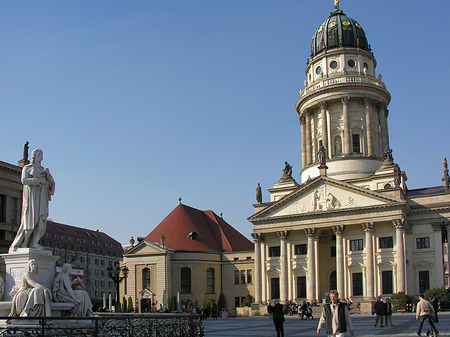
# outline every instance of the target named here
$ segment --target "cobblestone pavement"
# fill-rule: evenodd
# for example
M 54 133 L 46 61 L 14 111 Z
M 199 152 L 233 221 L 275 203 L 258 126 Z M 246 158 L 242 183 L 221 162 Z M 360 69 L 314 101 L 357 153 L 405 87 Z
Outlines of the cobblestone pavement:
M 214 336 L 219 337 L 242 336 L 253 336 L 257 337 L 270 336 L 276 336 L 276 334 L 272 320 L 268 316 L 262 317 L 244 317 L 232 318 L 225 320 L 215 320 L 209 319 L 204 321 L 205 335 L 207 337 Z M 416 332 L 418 327 L 418 322 L 415 318 L 415 314 L 393 314 L 393 327 L 374 327 L 375 317 L 370 315 L 356 314 L 351 315 L 355 330 L 355 336 L 416 336 Z M 287 317 L 284 325 L 285 337 L 300 336 L 318 336 L 316 332 L 318 321 L 317 317 L 313 320 L 302 320 L 295 316 L 291 317 Z M 439 313 L 439 319 L 440 323 L 436 324 L 439 331 L 439 336 L 446 337 L 450 337 L 450 312 Z M 424 337 L 427 330 L 426 322 L 422 331 Z M 326 336 L 323 328 L 320 336 Z M 346 336 L 351 336 L 347 331 Z

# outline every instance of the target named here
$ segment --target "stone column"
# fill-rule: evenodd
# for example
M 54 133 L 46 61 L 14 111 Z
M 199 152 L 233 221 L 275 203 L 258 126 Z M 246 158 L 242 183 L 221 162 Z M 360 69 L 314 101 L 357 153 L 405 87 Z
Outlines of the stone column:
M 306 128 L 305 132 L 306 144 L 306 164 L 308 165 L 312 163 L 312 146 L 311 141 L 312 143 L 311 132 L 311 117 L 312 113 L 310 109 L 306 109 L 305 111 L 306 119 L 306 123 L 305 128 Z
M 395 229 L 396 233 L 396 260 L 395 258 L 397 269 L 397 292 L 405 292 L 406 285 L 405 284 L 405 253 L 404 246 L 403 235 L 406 225 L 406 220 L 402 219 L 395 219 L 391 221 L 393 221 L 393 225 Z
M 325 101 L 318 102 L 321 112 L 322 125 L 321 127 L 322 139 L 322 143 L 325 148 L 326 146 L 326 157 L 329 158 L 331 153 L 331 149 L 329 149 L 328 144 L 327 124 L 327 122 L 326 109 L 328 105 Z
M 314 248 L 315 242 L 315 236 L 318 231 L 314 228 L 305 228 L 305 232 L 307 236 L 308 240 L 307 247 L 307 268 L 308 272 L 307 287 L 307 300 L 311 302 L 315 300 L 316 292 L 316 272 L 315 267 L 316 263 L 315 258 L 315 252 Z
M 336 270 L 337 286 L 337 290 L 339 293 L 340 298 L 345 298 L 345 286 L 344 280 L 345 276 L 344 271 L 343 243 L 343 232 L 345 228 L 343 225 L 336 225 L 332 227 L 334 232 L 336 236 Z
M 435 249 L 435 265 L 436 283 L 434 286 L 430 283 L 430 288 L 439 287 L 444 287 L 444 266 L 442 262 L 444 259 L 443 249 L 442 236 L 442 228 L 446 227 L 445 223 L 439 222 L 441 223 L 433 223 L 432 226 L 434 234 L 433 243 L 430 242 L 430 245 L 434 245 Z M 431 237 L 430 240 L 431 242 Z
M 348 97 L 342 97 L 341 100 L 343 107 L 343 121 L 344 125 L 343 142 L 343 153 L 344 155 L 348 155 L 352 153 L 351 144 L 351 140 L 350 127 L 348 111 L 349 102 L 350 98 Z
M 266 272 L 266 246 L 263 240 L 260 244 L 261 246 L 261 262 L 260 266 L 261 270 L 261 287 L 262 299 L 261 297 L 262 304 L 266 304 L 267 302 L 267 294 L 268 290 L 267 281 L 268 283 Z
M 263 234 L 255 233 L 251 234 L 254 240 L 255 244 L 255 270 L 254 274 L 255 294 L 255 303 L 260 304 L 261 304 L 261 280 L 262 282 L 261 273 L 261 243 L 263 240 Z
M 288 231 L 278 231 L 277 233 L 280 239 L 280 302 L 284 303 L 288 300 L 287 295 L 288 286 L 287 282 L 288 278 L 287 271 L 287 240 L 289 236 L 290 232 Z
M 366 300 L 370 301 L 375 299 L 374 284 L 374 267 L 373 244 L 373 231 L 374 225 L 372 222 L 362 223 L 363 230 L 365 231 L 365 259 L 366 271 L 365 276 L 366 276 L 365 280 L 366 288 Z
M 377 106 L 379 113 L 380 120 L 381 134 L 381 152 L 382 156 L 387 145 L 389 145 L 388 138 L 387 114 L 386 104 L 384 103 L 378 103 Z
M 373 156 L 374 152 L 373 139 L 373 134 L 371 126 L 371 104 L 370 99 L 366 98 L 362 100 L 365 107 L 366 125 L 367 146 L 367 155 L 369 156 Z
M 301 147 L 302 163 L 302 167 L 303 169 L 306 165 L 306 132 L 305 127 L 306 129 L 306 123 L 305 116 L 302 116 L 298 118 L 301 126 Z

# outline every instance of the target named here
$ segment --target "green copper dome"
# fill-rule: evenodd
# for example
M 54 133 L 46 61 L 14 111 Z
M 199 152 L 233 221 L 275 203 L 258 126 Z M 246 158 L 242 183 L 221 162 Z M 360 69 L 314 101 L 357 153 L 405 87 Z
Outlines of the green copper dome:
M 319 27 L 313 36 L 311 47 L 311 59 L 325 50 L 343 47 L 350 47 L 362 49 L 367 51 L 371 51 L 370 45 L 368 44 L 365 33 L 359 23 L 345 15 L 342 10 L 336 9 L 330 15 Z

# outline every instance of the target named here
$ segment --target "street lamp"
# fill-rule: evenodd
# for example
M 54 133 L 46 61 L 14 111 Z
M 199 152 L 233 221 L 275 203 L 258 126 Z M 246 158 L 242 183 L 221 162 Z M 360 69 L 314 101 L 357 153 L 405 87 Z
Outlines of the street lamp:
M 116 295 L 115 312 L 120 312 L 120 299 L 119 288 L 120 282 L 124 279 L 126 279 L 128 275 L 129 269 L 125 266 L 121 268 L 118 261 L 114 261 L 114 268 L 111 262 L 107 268 L 107 271 L 108 277 L 112 279 L 114 282 L 116 286 Z M 123 276 L 120 276 L 120 275 L 122 271 Z

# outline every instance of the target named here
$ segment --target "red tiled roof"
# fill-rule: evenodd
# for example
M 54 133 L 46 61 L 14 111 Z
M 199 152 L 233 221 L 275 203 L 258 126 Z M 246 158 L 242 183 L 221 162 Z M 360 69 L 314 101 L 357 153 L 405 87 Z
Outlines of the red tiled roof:
M 165 243 L 167 247 L 174 250 L 191 251 L 218 252 L 225 252 L 248 251 L 254 250 L 254 246 L 252 242 L 247 239 L 224 220 L 212 211 L 203 211 L 184 205 L 179 205 L 144 239 L 147 241 L 156 242 L 160 242 L 161 233 L 165 238 Z M 194 231 L 198 237 L 194 240 L 187 236 Z

